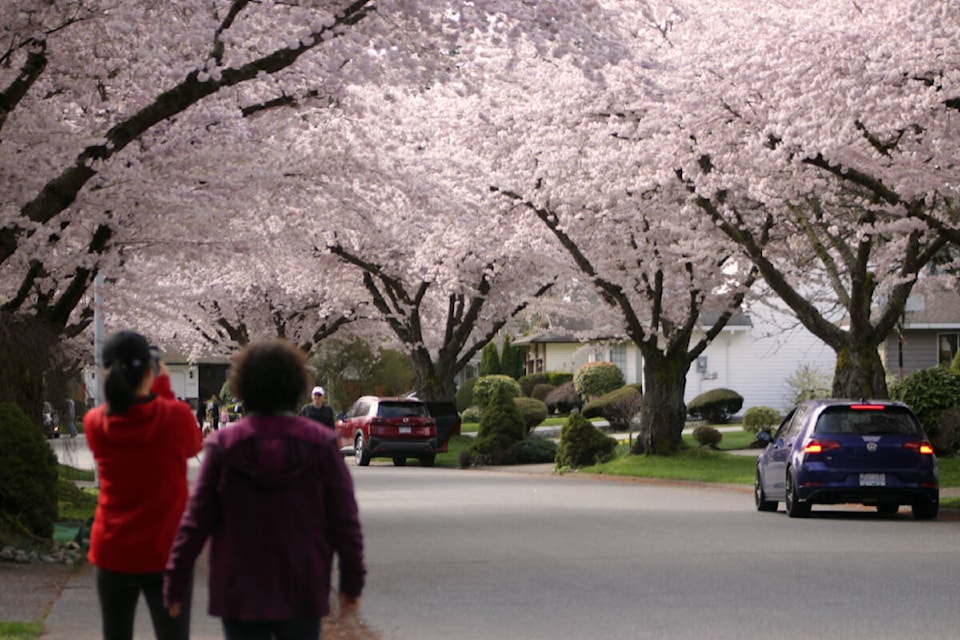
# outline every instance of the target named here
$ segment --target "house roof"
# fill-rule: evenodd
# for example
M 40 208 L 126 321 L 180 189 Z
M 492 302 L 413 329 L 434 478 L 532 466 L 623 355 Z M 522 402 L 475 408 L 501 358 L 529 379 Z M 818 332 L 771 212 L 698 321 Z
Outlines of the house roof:
M 908 299 L 904 315 L 904 329 L 932 329 L 955 328 L 960 327 L 960 292 L 934 284 L 922 283 L 926 286 L 917 286 Z

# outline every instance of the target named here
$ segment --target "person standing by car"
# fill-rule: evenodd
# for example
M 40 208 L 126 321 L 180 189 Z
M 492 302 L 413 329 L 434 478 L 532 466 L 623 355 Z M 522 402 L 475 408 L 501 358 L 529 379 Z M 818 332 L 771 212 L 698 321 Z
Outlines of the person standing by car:
M 212 430 L 216 431 L 219 429 L 220 415 L 220 411 L 221 405 L 219 399 L 216 395 L 212 395 L 210 403 L 210 410 Z
M 106 403 L 86 412 L 82 426 L 97 465 L 100 489 L 90 540 L 88 559 L 94 567 L 104 639 L 132 639 L 137 601 L 143 592 L 158 640 L 186 640 L 189 636 L 189 616 L 175 620 L 162 606 L 162 573 L 188 497 L 187 460 L 199 452 L 202 444 L 190 407 L 174 397 L 165 365 L 151 357 L 148 341 L 138 333 L 123 331 L 109 337 L 101 353 L 106 371 L 104 382 Z
M 325 404 L 325 392 L 323 386 L 315 386 L 312 391 L 312 398 L 311 403 L 305 404 L 300 410 L 299 415 L 309 418 L 324 425 L 334 430 L 335 422 L 333 411 L 330 406 Z
M 287 340 L 251 344 L 237 355 L 230 370 L 230 386 L 244 404 L 246 417 L 207 438 L 198 478 L 171 551 L 164 578 L 164 599 L 172 616 L 182 615 L 196 559 L 209 539 L 209 614 L 220 617 L 227 640 L 255 638 L 319 639 L 321 618 L 329 612 L 333 553 L 338 555 L 340 616 L 358 610 L 365 577 L 362 534 L 352 480 L 333 433 L 293 413 L 307 383 L 306 355 Z

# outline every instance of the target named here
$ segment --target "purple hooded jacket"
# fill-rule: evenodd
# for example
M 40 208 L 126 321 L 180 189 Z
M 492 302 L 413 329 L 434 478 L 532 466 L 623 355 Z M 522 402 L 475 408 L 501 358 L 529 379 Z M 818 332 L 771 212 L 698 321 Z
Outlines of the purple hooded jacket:
M 336 444 L 334 432 L 309 419 L 290 415 L 250 416 L 207 437 L 200 472 L 172 547 L 164 578 L 164 603 L 183 602 L 196 559 L 209 536 L 211 540 L 209 555 L 209 614 L 244 621 L 276 620 L 328 614 L 333 552 L 339 557 L 339 592 L 359 597 L 365 580 L 362 537 L 351 475 Z

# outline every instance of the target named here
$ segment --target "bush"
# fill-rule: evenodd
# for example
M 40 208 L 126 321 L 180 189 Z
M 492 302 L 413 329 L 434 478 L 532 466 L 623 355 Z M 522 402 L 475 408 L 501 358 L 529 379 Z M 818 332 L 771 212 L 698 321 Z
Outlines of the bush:
M 514 402 L 517 406 L 526 428 L 524 434 L 525 436 L 546 419 L 547 415 L 547 406 L 541 401 L 533 398 L 519 397 L 514 399 Z
M 722 433 L 715 428 L 707 425 L 699 425 L 693 431 L 693 438 L 702 446 L 707 446 L 714 448 L 722 441 Z
M 473 393 L 474 395 L 474 387 L 478 379 L 477 377 L 466 379 L 459 387 L 456 394 L 456 407 L 459 412 L 462 412 L 474 404 Z
M 574 372 L 556 371 L 548 372 L 549 378 L 548 383 L 556 387 L 569 382 L 573 382 Z
M 58 515 L 58 471 L 56 458 L 39 427 L 32 423 L 17 405 L 3 402 L 0 406 L 0 509 L 6 519 L 36 536 L 51 540 Z
M 583 414 L 585 418 L 602 417 L 608 421 L 612 427 L 621 430 L 628 427 L 632 418 L 640 411 L 642 396 L 637 385 L 628 385 L 603 395 L 587 403 L 583 408 Z
M 809 364 L 803 364 L 785 381 L 791 393 L 791 407 L 805 400 L 830 398 L 831 394 L 832 374 Z
M 579 409 L 582 405 L 581 398 L 575 389 L 573 381 L 569 380 L 555 387 L 547 396 L 544 401 L 547 406 L 549 413 L 567 414 L 575 409 Z
M 483 409 L 489 400 L 494 396 L 496 391 L 499 387 L 503 387 L 510 398 L 522 397 L 522 390 L 518 382 L 509 376 L 501 375 L 480 376 L 473 388 L 473 402 Z
M 931 437 L 931 442 L 937 454 L 944 456 L 950 456 L 956 454 L 960 449 L 960 407 L 953 407 L 943 411 L 940 415 L 938 422 L 938 427 L 935 436 Z
M 534 398 L 542 402 L 545 402 L 546 398 L 555 388 L 553 385 L 546 383 L 542 383 L 536 385 L 528 395 L 530 398 Z
M 960 376 L 954 374 L 948 366 L 939 366 L 917 371 L 907 376 L 901 381 L 894 383 L 889 391 L 892 398 L 904 402 L 915 412 L 925 432 L 934 444 L 938 437 L 940 416 L 943 412 L 960 404 Z
M 768 430 L 779 425 L 782 419 L 780 412 L 773 408 L 768 406 L 756 406 L 750 408 L 744 413 L 742 427 L 744 431 L 752 433 L 758 433 L 759 431 Z
M 460 412 L 462 423 L 479 423 L 481 416 L 481 409 L 476 405 L 472 405 Z
M 694 418 L 701 419 L 713 424 L 723 424 L 729 421 L 730 417 L 739 411 L 743 403 L 743 396 L 729 389 L 717 388 L 696 396 L 687 406 L 687 413 Z
M 522 376 L 518 381 L 525 396 L 532 397 L 533 390 L 537 385 L 549 383 L 549 373 L 545 372 L 539 372 Z
M 558 445 L 554 440 L 548 438 L 534 437 L 529 437 L 512 446 L 511 450 L 515 457 L 517 464 L 529 464 L 552 463 L 555 461 Z
M 593 426 L 588 419 L 579 413 L 574 413 L 568 419 L 561 430 L 560 442 L 557 450 L 556 459 L 557 466 L 563 468 L 577 468 L 591 465 L 606 461 L 612 456 L 617 444 L 615 439 L 606 435 Z
M 599 396 L 622 387 L 625 382 L 622 371 L 614 363 L 603 361 L 587 362 L 578 369 L 573 378 L 575 388 L 580 395 L 589 399 Z
M 479 423 L 478 433 L 475 440 L 470 449 L 471 453 L 475 460 L 484 461 L 484 456 L 489 457 L 503 452 L 524 438 L 526 434 L 524 421 L 511 393 L 511 388 L 507 385 L 501 384 L 493 386 L 493 394 L 484 408 Z

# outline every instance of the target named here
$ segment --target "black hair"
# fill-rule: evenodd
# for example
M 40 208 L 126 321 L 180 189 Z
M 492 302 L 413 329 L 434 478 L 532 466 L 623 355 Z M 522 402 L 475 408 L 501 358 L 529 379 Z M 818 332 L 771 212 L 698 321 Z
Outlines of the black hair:
M 144 336 L 132 331 L 121 331 L 111 336 L 104 345 L 102 352 L 103 364 L 107 371 L 104 386 L 108 414 L 124 414 L 134 402 L 137 391 L 149 369 L 151 356 L 148 342 Z
M 306 354 L 286 339 L 279 339 L 247 345 L 233 360 L 229 375 L 231 391 L 243 402 L 245 410 L 266 415 L 296 411 L 298 401 L 307 390 L 308 378 L 305 366 Z

